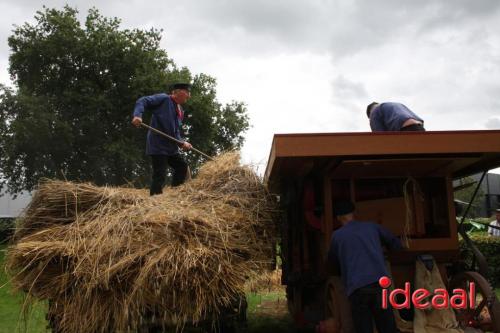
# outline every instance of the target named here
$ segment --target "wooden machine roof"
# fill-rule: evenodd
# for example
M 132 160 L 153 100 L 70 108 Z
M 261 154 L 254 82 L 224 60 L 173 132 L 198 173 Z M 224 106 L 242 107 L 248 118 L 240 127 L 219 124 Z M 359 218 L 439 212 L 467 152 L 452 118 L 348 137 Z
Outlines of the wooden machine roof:
M 300 177 L 313 169 L 328 170 L 335 170 L 335 177 L 357 177 L 410 175 L 415 176 L 429 176 L 441 174 L 450 174 L 456 178 L 495 168 L 500 166 L 500 130 L 484 130 L 480 131 L 404 132 L 350 133 L 281 134 L 275 134 L 265 174 L 265 181 L 271 184 L 284 177 Z

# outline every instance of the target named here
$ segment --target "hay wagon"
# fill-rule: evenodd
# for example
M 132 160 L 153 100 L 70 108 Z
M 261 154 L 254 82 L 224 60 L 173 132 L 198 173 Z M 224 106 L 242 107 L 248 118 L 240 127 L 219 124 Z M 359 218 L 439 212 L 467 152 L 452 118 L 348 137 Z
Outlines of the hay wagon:
M 486 278 L 488 270 L 485 259 L 470 240 L 462 228 L 455 209 L 453 180 L 500 166 L 500 131 L 449 131 L 451 132 L 295 134 L 275 135 L 264 179 L 272 191 L 278 194 L 284 211 L 281 222 L 282 283 L 286 285 L 289 310 L 297 325 L 315 325 L 321 331 L 352 332 L 352 325 L 349 305 L 340 281 L 331 270 L 326 258 L 331 236 L 340 225 L 333 216 L 332 205 L 335 201 L 348 199 L 355 203 L 357 219 L 374 221 L 383 225 L 397 235 L 409 234 L 409 247 L 402 251 L 386 254 L 394 286 L 402 289 L 406 281 L 414 281 L 417 260 L 427 260 L 436 267 L 448 291 L 474 281 L 476 285 L 476 307 L 455 311 L 455 320 L 467 331 L 490 331 L 500 333 L 500 304 Z M 463 237 L 475 259 L 468 265 L 462 262 L 459 246 L 459 234 Z M 411 324 L 405 331 L 412 332 L 411 322 L 414 312 L 401 310 L 396 314 L 398 326 L 403 322 Z

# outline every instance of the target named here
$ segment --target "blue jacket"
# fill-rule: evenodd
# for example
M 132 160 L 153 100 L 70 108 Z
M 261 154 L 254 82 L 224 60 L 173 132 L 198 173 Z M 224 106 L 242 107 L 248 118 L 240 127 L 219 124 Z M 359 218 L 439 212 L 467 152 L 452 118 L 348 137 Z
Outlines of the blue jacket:
M 399 103 L 386 102 L 388 103 L 382 103 L 373 109 L 370 115 L 370 126 L 373 131 L 400 131 L 404 123 L 409 119 L 414 119 L 424 123 L 424 121 L 413 112 L 404 105 Z
M 176 111 L 177 104 L 172 99 L 170 96 L 164 93 L 154 95 L 142 97 L 137 100 L 134 109 L 133 116 L 142 118 L 143 113 L 147 110 L 151 111 L 152 114 L 150 126 L 182 141 L 180 134 L 180 126 L 181 124 Z M 179 153 L 179 149 L 178 144 L 164 137 L 149 130 L 147 136 L 146 154 L 151 155 L 174 155 Z
M 353 220 L 334 232 L 332 236 L 328 256 L 330 261 L 339 265 L 341 273 L 342 280 L 348 296 L 352 294 L 358 288 L 377 282 L 383 276 L 387 276 L 388 274 L 386 269 L 382 245 L 387 246 L 390 250 L 402 249 L 400 240 L 389 231 L 383 227 L 377 224 L 369 222 L 361 222 Z

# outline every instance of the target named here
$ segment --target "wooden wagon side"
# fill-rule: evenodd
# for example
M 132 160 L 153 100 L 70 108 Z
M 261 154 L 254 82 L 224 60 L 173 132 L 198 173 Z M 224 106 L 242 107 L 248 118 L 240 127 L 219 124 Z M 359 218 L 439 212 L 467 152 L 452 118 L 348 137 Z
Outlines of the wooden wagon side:
M 500 131 L 454 131 L 450 132 L 295 134 L 275 135 L 265 176 L 270 189 L 279 194 L 284 213 L 281 223 L 283 275 L 282 282 L 286 285 L 290 312 L 298 325 L 307 325 L 334 319 L 336 329 L 345 332 L 351 331 L 349 306 L 340 282 L 326 261 L 331 234 L 341 225 L 333 218 L 332 205 L 337 200 L 349 199 L 356 203 L 358 219 L 374 221 L 383 225 L 397 235 L 409 234 L 409 249 L 388 256 L 395 286 L 399 288 L 414 278 L 416 257 L 423 254 L 432 255 L 447 286 L 452 287 L 471 280 L 476 282 L 485 300 L 474 310 L 458 315 L 464 325 L 479 326 L 474 320 L 482 309 L 487 309 L 491 317 L 491 327 L 495 333 L 500 333 L 500 316 L 499 303 L 484 277 L 479 274 L 461 273 L 458 239 L 458 231 L 453 200 L 453 179 L 500 166 Z

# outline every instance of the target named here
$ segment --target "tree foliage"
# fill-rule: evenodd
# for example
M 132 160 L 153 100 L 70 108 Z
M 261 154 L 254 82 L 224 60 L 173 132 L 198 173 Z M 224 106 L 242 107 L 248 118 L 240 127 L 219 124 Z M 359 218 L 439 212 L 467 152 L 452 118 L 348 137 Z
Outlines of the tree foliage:
M 465 177 L 460 179 L 459 179 L 456 185 L 459 186 L 467 186 L 460 190 L 459 190 L 454 193 L 454 198 L 459 200 L 465 203 L 469 203 L 473 196 L 475 190 L 477 186 L 477 182 L 471 177 Z M 474 199 L 471 207 L 468 214 L 469 217 L 476 217 L 480 216 L 480 211 L 483 200 L 484 202 L 485 194 L 481 187 L 479 188 L 475 198 Z M 464 212 L 465 214 L 465 207 L 463 207 Z
M 242 133 L 249 127 L 245 104 L 237 101 L 223 106 L 216 99 L 216 79 L 204 74 L 192 75 L 187 68 L 178 68 L 160 46 L 161 30 L 120 29 L 120 19 L 103 17 L 97 9 L 90 9 L 84 23 L 77 20 L 77 10 L 67 6 L 61 10 L 45 8 L 35 14 L 35 24 L 26 23 L 15 28 L 8 40 L 11 50 L 9 72 L 15 88 L 0 86 L 0 172 L 5 177 L 0 186 L 7 186 L 11 193 L 32 189 L 42 177 L 94 182 L 98 185 L 120 185 L 132 181 L 136 184 L 148 184 L 150 172 L 149 160 L 145 154 L 145 131 L 134 128 L 130 123 L 134 104 L 138 97 L 165 91 L 170 83 L 181 80 L 193 82 L 192 97 L 185 107 L 186 113 L 184 128 L 186 138 L 197 148 L 213 155 L 225 150 L 242 147 L 243 139 Z M 202 160 L 198 155 L 189 154 L 190 167 L 195 170 Z

